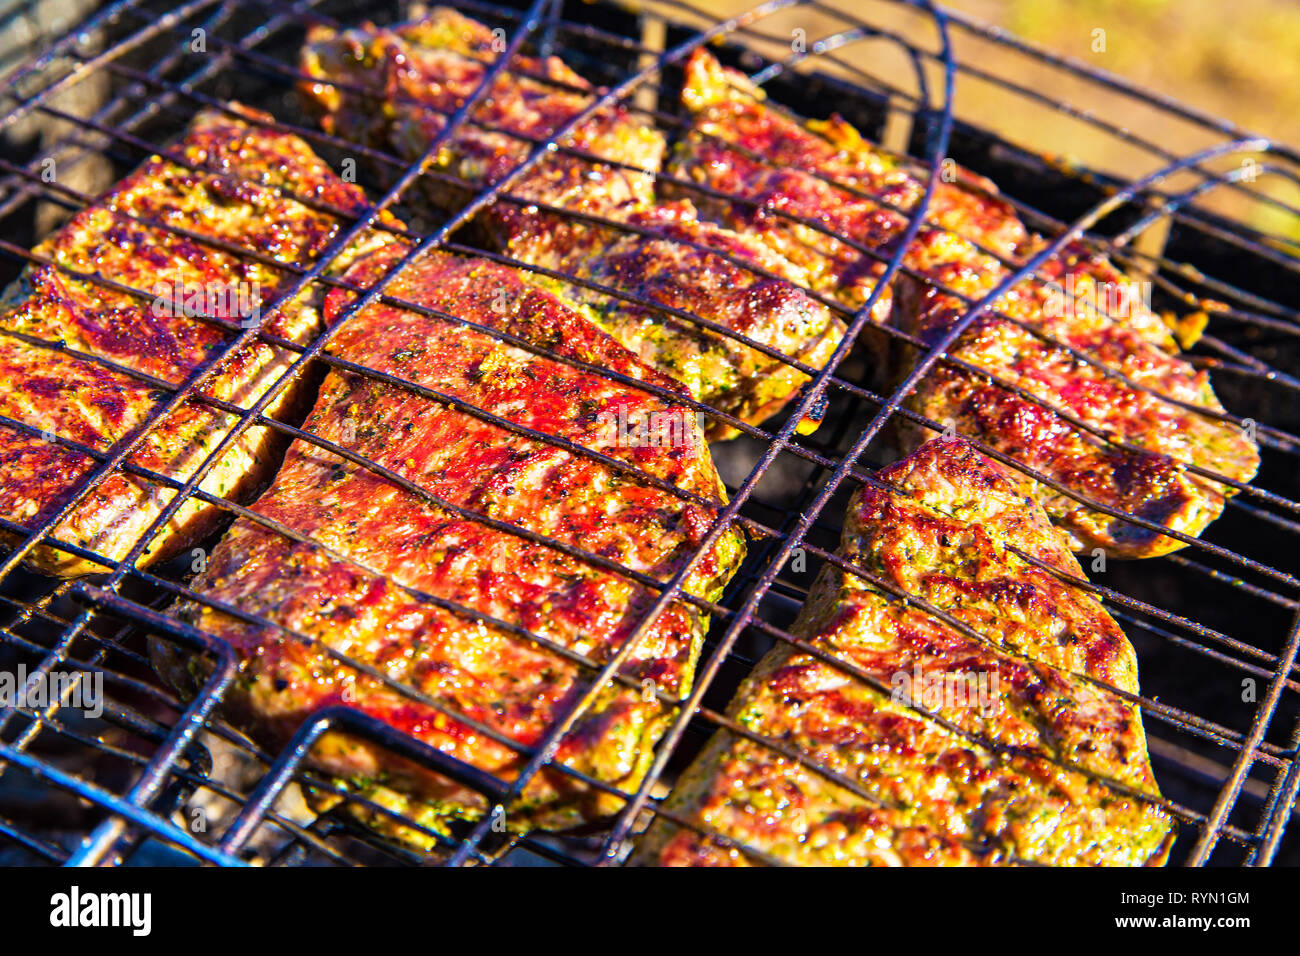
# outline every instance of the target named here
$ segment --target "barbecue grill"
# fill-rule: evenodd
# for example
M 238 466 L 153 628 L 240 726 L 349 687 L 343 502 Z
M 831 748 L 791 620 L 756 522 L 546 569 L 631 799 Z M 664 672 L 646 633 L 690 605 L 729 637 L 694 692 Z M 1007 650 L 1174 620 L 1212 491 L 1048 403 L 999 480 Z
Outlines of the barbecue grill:
M 1264 459 L 1260 472 L 1202 537 L 1170 556 L 1134 562 L 1082 560 L 1093 589 L 1135 644 L 1142 672 L 1141 704 L 1163 804 L 1180 824 L 1171 862 L 1198 865 L 1300 864 L 1300 843 L 1288 831 L 1300 785 L 1300 467 L 1298 246 L 1277 223 L 1299 215 L 1268 187 L 1300 179 L 1297 151 L 921 0 L 876 3 L 860 13 L 818 0 L 773 0 L 722 23 L 678 0 L 642 7 L 539 0 L 529 5 L 459 2 L 458 9 L 503 31 L 506 50 L 554 52 L 604 89 L 601 104 L 624 100 L 671 132 L 683 123 L 675 103 L 685 57 L 702 43 L 762 84 L 774 100 L 813 117 L 836 111 L 937 182 L 955 161 L 995 180 L 1031 227 L 1053 239 L 1082 238 L 1150 287 L 1155 308 L 1209 314 L 1209 327 L 1189 356 L 1212 371 L 1231 420 L 1255 433 Z M 102 714 L 74 706 L 75 680 L 56 698 L 0 710 L 0 861 L 9 864 L 299 864 L 604 865 L 621 863 L 656 812 L 700 831 L 659 805 L 678 773 L 719 725 L 773 747 L 722 713 L 741 678 L 773 643 L 794 640 L 787 630 L 822 562 L 833 560 L 847 497 L 872 469 L 895 458 L 892 427 L 902 417 L 942 432 L 945 426 L 900 408 L 908 387 L 942 361 L 944 343 L 923 352 L 901 385 L 884 384 L 857 338 L 869 314 L 836 307 L 851 332 L 782 416 L 755 427 L 696 403 L 697 412 L 733 424 L 742 436 L 713 450 L 732 499 L 701 552 L 728 521 L 741 527 L 752 542 L 745 563 L 717 604 L 686 596 L 714 617 L 693 690 L 676 707 L 645 782 L 633 793 L 584 777 L 584 784 L 621 796 L 623 809 L 608 820 L 562 833 L 504 833 L 495 815 L 436 834 L 427 854 L 387 840 L 335 810 L 318 815 L 305 809 L 303 787 L 359 801 L 313 771 L 306 757 L 325 731 L 344 728 L 476 790 L 505 813 L 528 779 L 547 766 L 560 730 L 528 747 L 480 727 L 527 758 L 519 780 L 501 781 L 345 707 L 319 713 L 281 753 L 267 753 L 222 719 L 221 702 L 236 667 L 230 648 L 164 613 L 177 598 L 204 599 L 189 589 L 190 556 L 144 570 L 134 565 L 147 540 L 119 563 L 54 539 L 53 530 L 77 499 L 37 528 L 2 523 L 21 542 L 0 557 L 0 670 L 103 681 Z M 77 210 L 95 197 L 66 171 L 107 166 L 118 176 L 169 145 L 197 111 L 236 100 L 265 110 L 341 170 L 349 159 L 375 202 L 413 225 L 401 231 L 423 247 L 510 260 L 474 245 L 462 226 L 486 203 L 510 200 L 510 178 L 485 191 L 445 222 L 423 220 L 403 202 L 424 166 L 320 132 L 303 119 L 293 92 L 305 26 L 395 22 L 411 14 L 391 4 L 319 0 L 117 0 L 14 70 L 0 95 L 0 135 L 40 117 L 58 124 L 38 148 L 13 140 L 0 162 L 0 248 L 5 282 L 31 261 L 39 209 Z M 154 638 L 217 661 L 194 700 L 181 701 L 152 674 L 145 646 Z M 255 512 L 197 489 L 202 471 L 186 483 L 144 473 L 130 462 L 131 440 L 105 452 L 77 495 L 124 467 L 176 492 L 160 522 L 194 494 L 255 522 Z M 229 327 L 229 343 L 210 367 L 258 335 L 301 356 L 286 378 L 334 364 L 325 336 L 303 347 L 210 315 L 201 319 Z M 61 582 L 26 571 L 21 559 L 40 544 L 61 546 L 102 566 L 102 574 Z M 1000 130 L 996 117 L 1052 116 L 1053 143 Z M 306 442 L 314 437 L 264 413 L 266 401 L 238 413 L 238 430 L 260 424 Z M 1175 147 L 1119 120 L 1137 110 L 1183 131 Z M 617 658 L 602 665 L 571 654 L 597 684 L 621 678 Z M 975 85 L 994 109 L 957 112 L 953 97 Z M 194 380 L 170 393 L 153 420 L 182 401 L 204 401 Z M 1022 65 L 1005 77 L 985 66 L 990 46 Z M 352 311 L 378 298 L 421 312 L 385 292 L 386 280 L 363 292 Z M 680 598 L 684 572 L 661 586 L 656 609 Z M 66 98 L 85 83 L 108 89 L 101 102 Z M 1096 146 L 1125 157 L 1120 171 L 1090 158 Z M 368 181 L 364 160 L 390 170 L 387 189 Z M 293 285 L 343 283 L 302 267 Z M 758 850 L 703 829 L 704 834 L 763 863 Z M 808 436 L 795 427 L 825 407 L 824 425 Z M 555 143 L 535 142 L 529 162 L 542 161 Z M 989 303 L 973 302 L 959 329 Z M 909 214 L 918 228 L 926 203 Z

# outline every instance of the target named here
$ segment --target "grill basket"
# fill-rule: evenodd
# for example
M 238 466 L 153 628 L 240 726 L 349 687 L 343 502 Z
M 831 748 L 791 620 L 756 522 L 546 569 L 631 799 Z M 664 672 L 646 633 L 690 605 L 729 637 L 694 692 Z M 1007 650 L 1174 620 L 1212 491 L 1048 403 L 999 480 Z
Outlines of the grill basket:
M 541 0 L 527 7 L 468 2 L 455 6 L 531 49 L 561 55 L 578 71 L 673 131 L 683 122 L 676 105 L 683 61 L 701 43 L 761 82 L 774 100 L 816 118 L 836 109 L 872 139 L 937 173 L 949 158 L 994 180 L 1032 228 L 1051 238 L 1073 230 L 1152 288 L 1155 309 L 1210 311 L 1212 322 L 1190 357 L 1211 370 L 1224 405 L 1257 435 L 1264 459 L 1259 476 L 1197 542 L 1166 558 L 1112 563 L 1091 577 L 1099 595 L 1135 645 L 1142 672 L 1141 705 L 1159 785 L 1180 825 L 1172 863 L 1229 865 L 1300 864 L 1300 844 L 1287 831 L 1300 785 L 1300 630 L 1300 366 L 1297 244 L 1277 224 L 1300 214 L 1281 198 L 1300 170 L 1296 151 L 920 0 L 861 4 L 861 13 L 816 0 L 775 0 L 724 22 L 676 0 L 640 7 Z M 34 529 L 3 522 L 23 543 L 0 557 L 0 671 L 76 675 L 104 686 L 103 715 L 92 718 L 64 698 L 0 711 L 0 864 L 322 864 L 587 865 L 621 863 L 680 772 L 718 726 L 741 678 L 787 631 L 822 563 L 834 552 L 847 499 L 867 472 L 895 458 L 890 435 L 903 396 L 882 383 L 856 333 L 867 317 L 841 310 L 851 334 L 786 413 L 713 450 L 732 500 L 724 515 L 749 536 L 749 556 L 718 603 L 693 692 L 681 702 L 648 778 L 613 819 L 566 833 L 500 834 L 490 820 L 461 826 L 426 855 L 388 841 L 338 813 L 308 813 L 300 789 L 336 790 L 304 761 L 315 738 L 342 727 L 472 787 L 506 808 L 523 783 L 494 780 L 347 708 L 320 713 L 282 753 L 267 753 L 222 720 L 220 703 L 234 666 L 227 647 L 166 617 L 167 606 L 188 592 L 189 558 L 145 570 L 100 558 L 103 574 L 61 582 L 26 571 L 21 558 L 51 536 L 58 516 Z M 152 153 L 165 151 L 198 110 L 236 100 L 265 110 L 332 163 L 360 157 L 391 167 L 391 190 L 360 179 L 377 205 L 395 210 L 429 246 L 482 255 L 457 229 L 468 216 L 425 223 L 402 200 L 418 169 L 405 160 L 323 134 L 304 119 L 294 95 L 297 55 L 307 26 L 397 22 L 412 11 L 354 0 L 191 0 L 173 7 L 148 0 L 118 0 L 12 71 L 0 96 L 0 281 L 9 282 L 29 261 L 39 235 Z M 184 702 L 159 684 L 147 662 L 150 638 L 211 655 L 218 663 L 195 699 Z M 795 432 L 801 415 L 826 401 L 825 425 L 809 437 Z M 106 453 L 83 493 L 130 457 L 125 446 Z M 546 742 L 526 749 L 528 775 L 545 766 Z M 253 411 L 238 426 L 265 425 L 312 439 Z M 918 358 L 917 375 L 946 358 L 935 350 Z M 260 331 L 233 329 L 225 354 Z M 332 361 L 319 344 L 292 347 L 324 363 Z M 179 484 L 173 506 L 194 493 L 199 478 Z M 610 680 L 610 666 L 590 665 L 594 679 Z M 299 268 L 299 283 L 325 281 Z M 198 399 L 182 388 L 168 402 Z M 501 186 L 480 199 L 509 198 Z M 971 107 L 953 109 L 969 89 Z M 42 175 L 50 158 L 60 175 Z

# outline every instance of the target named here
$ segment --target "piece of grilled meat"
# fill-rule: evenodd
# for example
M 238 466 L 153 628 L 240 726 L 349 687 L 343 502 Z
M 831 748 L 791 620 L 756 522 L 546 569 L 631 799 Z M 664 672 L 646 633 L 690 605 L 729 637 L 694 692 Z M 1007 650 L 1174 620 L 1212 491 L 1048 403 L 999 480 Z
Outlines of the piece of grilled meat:
M 683 312 L 678 317 L 570 282 L 563 293 L 590 307 L 589 316 L 646 361 L 686 385 L 694 399 L 753 424 L 778 411 L 809 377 L 789 362 L 822 367 L 843 337 L 843 322 L 806 290 L 812 278 L 801 268 L 754 238 L 699 219 L 690 203 L 655 204 L 652 187 L 664 148 L 662 135 L 634 113 L 616 106 L 599 112 L 563 144 L 647 172 L 641 173 L 558 152 L 547 157 L 509 191 L 574 213 L 602 217 L 603 223 L 504 201 L 492 204 L 480 218 L 492 244 L 518 260 Z M 445 127 L 446 117 L 469 97 L 505 45 L 485 26 L 442 7 L 425 19 L 387 29 L 370 26 L 343 33 L 314 29 L 302 56 L 303 70 L 315 79 L 303 88 L 328 131 L 414 158 L 422 154 Z M 441 212 L 453 212 L 478 189 L 501 181 L 529 152 L 592 102 L 594 89 L 558 60 L 519 57 L 438 156 L 437 170 L 455 177 L 461 189 L 443 177 L 423 177 L 425 197 Z M 718 418 L 706 426 L 711 441 L 735 436 L 736 429 Z M 725 333 L 736 333 L 779 354 L 764 353 Z M 888 298 L 883 298 L 877 316 L 888 314 Z M 813 415 L 800 428 L 816 427 Z
M 680 185 L 666 184 L 665 189 L 693 200 L 704 215 L 742 233 L 755 235 L 809 272 L 815 288 L 857 309 L 873 291 L 893 242 L 907 227 L 906 213 L 921 200 L 925 183 L 907 166 L 871 147 L 852 126 L 836 115 L 827 121 L 805 121 L 766 101 L 764 92 L 740 73 L 723 67 L 708 51 L 697 50 L 688 61 L 682 97 L 693 121 L 669 158 L 668 172 L 736 199 L 723 198 Z M 1005 255 L 1013 255 L 1028 236 L 1012 209 L 993 194 L 992 184 L 954 165 L 955 182 L 940 182 L 930 205 L 929 221 L 954 229 Z
M 1185 546 L 1183 542 L 1164 533 L 1164 528 L 1196 536 L 1218 517 L 1235 488 L 1188 469 L 1189 464 L 1234 480 L 1249 481 L 1259 468 L 1258 448 L 1241 427 L 1204 413 L 1223 413 L 1207 374 L 1179 357 L 1177 344 L 1165 325 L 1146 306 L 1134 285 L 1104 258 L 1074 244 L 1039 270 L 1038 278 L 1018 284 L 965 331 L 947 353 L 999 380 L 938 363 L 908 400 L 909 407 L 1005 453 L 1064 487 L 1064 491 L 1021 475 L 1021 484 L 1074 539 L 1075 550 L 1099 550 L 1124 558 L 1160 556 Z M 926 232 L 915 245 L 911 259 L 942 284 L 977 300 L 1008 276 L 1007 267 L 949 235 Z M 938 341 L 969 308 L 961 299 L 905 278 L 897 287 L 897 325 L 927 343 Z M 1087 506 L 1067 491 L 1152 523 L 1150 528 Z M 923 428 L 904 428 L 905 447 L 912 447 L 929 437 Z M 1083 426 L 1068 421 L 1055 410 L 1067 412 Z
M 628 228 L 564 221 L 538 214 L 511 239 L 509 250 L 517 259 L 647 300 L 644 305 L 574 283 L 564 285 L 564 294 L 586 305 L 599 325 L 653 366 L 679 380 L 697 400 L 749 423 L 759 423 L 781 409 L 809 378 L 786 359 L 817 369 L 826 363 L 843 337 L 844 324 L 805 290 L 810 280 L 804 271 L 755 239 L 700 219 L 689 201 L 657 204 L 624 213 Z M 709 440 L 732 438 L 738 431 L 719 418 L 705 426 Z M 768 347 L 779 355 L 768 354 L 698 322 L 699 318 Z M 818 419 L 811 414 L 800 430 L 814 429 Z M 685 315 L 666 314 L 653 306 L 667 307 Z
M 323 203 L 345 215 L 367 208 L 361 189 L 341 182 L 302 140 L 215 110 L 200 114 L 176 150 L 183 163 L 155 156 L 34 249 L 34 255 L 55 265 L 32 265 L 6 293 L 0 323 L 0 414 L 39 432 L 0 426 L 0 514 L 23 527 L 34 527 L 56 514 L 99 462 L 89 454 L 51 440 L 56 437 L 104 453 L 136 433 L 153 410 L 168 401 L 167 391 L 94 360 L 99 359 L 179 387 L 239 332 L 194 318 L 196 312 L 242 324 L 261 321 L 276 336 L 304 343 L 320 330 L 320 291 L 310 288 L 266 317 L 260 308 L 294 278 L 294 273 L 209 245 L 207 238 L 309 268 L 347 222 L 318 208 Z M 52 537 L 114 561 L 124 557 L 174 494 L 151 479 L 118 470 L 108 476 L 55 528 Z M 177 481 L 185 481 L 228 433 L 234 417 L 191 399 L 155 426 L 127 461 Z M 243 406 L 254 403 L 294 358 L 285 350 L 255 342 L 241 349 L 203 388 L 203 394 Z M 238 499 L 260 481 L 281 446 L 264 427 L 249 427 L 199 485 L 210 493 Z M 173 554 L 208 533 L 219 511 L 191 497 L 149 544 L 140 564 Z M 43 544 L 28 554 L 28 562 L 42 572 L 65 575 L 104 571 L 104 564 Z M 382 240 L 370 231 L 335 259 L 330 272 L 340 274 L 356 254 Z M 298 393 L 291 387 L 278 396 L 270 411 L 287 411 Z M 136 296 L 112 286 L 112 282 L 144 293 Z M 254 121 L 268 118 L 236 107 Z M 310 207 L 290 195 L 309 197 Z
M 1013 546 L 1067 575 L 1083 576 L 1062 535 L 1004 469 L 959 439 L 935 439 L 880 473 L 852 499 L 838 557 L 907 595 L 928 602 L 980 634 L 977 640 L 886 589 L 828 563 L 791 631 L 856 674 L 783 644 L 763 659 L 736 695 L 727 713 L 744 727 L 792 749 L 816 766 L 854 784 L 857 793 L 802 763 L 726 731 L 719 731 L 677 784 L 666 806 L 702 826 L 783 862 L 810 865 L 993 865 L 1015 863 L 1134 865 L 1163 863 L 1169 841 L 1171 819 L 1156 805 L 1124 791 L 1157 796 L 1138 709 L 1087 677 L 1135 694 L 1138 687 L 1135 655 L 1123 633 L 1087 590 L 1068 584 L 1009 551 Z M 660 865 L 744 865 L 758 858 L 659 817 L 640 844 L 637 861 Z
M 527 758 L 497 740 L 323 653 L 326 646 L 528 747 L 536 744 L 589 685 L 592 675 L 556 652 L 473 614 L 522 627 L 602 665 L 628 640 L 658 591 L 485 519 L 586 551 L 658 580 L 667 580 L 694 554 L 726 494 L 690 409 L 565 362 L 574 359 L 671 389 L 673 385 L 551 294 L 525 283 L 517 271 L 486 261 L 431 254 L 406 267 L 386 289 L 390 295 L 519 336 L 558 355 L 544 358 L 459 323 L 375 303 L 357 312 L 329 346 L 333 354 L 430 389 L 512 422 L 607 455 L 694 497 L 691 502 L 618 468 L 493 424 L 463 410 L 360 375 L 332 371 L 304 428 L 413 482 L 420 494 L 303 440 L 293 442 L 274 484 L 250 507 L 320 544 L 301 545 L 246 518 L 235 522 L 193 587 L 204 596 L 270 622 L 258 628 L 213 608 L 185 605 L 180 614 L 232 643 L 244 663 L 229 703 L 237 719 L 270 746 L 280 746 L 313 711 L 346 702 L 470 764 L 510 780 Z M 564 736 L 555 760 L 611 785 L 634 788 L 652 757 L 652 748 L 670 715 L 646 690 L 655 686 L 671 697 L 687 692 L 708 618 L 698 608 L 678 599 L 650 624 L 620 669 L 634 687 L 607 686 Z M 316 747 L 313 761 L 354 791 L 432 827 L 483 812 L 481 797 L 364 741 L 334 733 Z M 510 828 L 563 826 L 615 810 L 622 802 L 551 769 L 534 779 L 505 822 Z M 743 537 L 728 529 L 692 569 L 684 588 L 693 595 L 715 600 L 743 555 Z M 363 260 L 347 276 L 367 286 L 397 253 L 395 248 Z M 157 645 L 155 662 L 177 682 L 184 682 L 184 663 Z M 416 832 L 376 816 L 370 823 L 414 842 L 424 842 Z M 468 616 L 438 607 L 408 589 L 462 605 Z M 330 320 L 348 303 L 341 290 L 326 302 Z
M 1198 535 L 1221 511 L 1233 487 L 1188 471 L 1189 464 L 1236 481 L 1250 481 L 1258 467 L 1258 450 L 1242 429 L 1215 416 L 1223 411 L 1206 375 L 1178 356 L 1178 346 L 1129 281 L 1107 260 L 1074 243 L 982 315 L 947 353 L 1026 391 L 1027 397 L 941 361 L 911 395 L 908 406 L 1032 467 L 1076 495 L 1187 535 Z M 842 119 L 804 122 L 766 103 L 750 82 L 701 50 L 688 65 L 684 101 L 694 114 L 693 126 L 670 160 L 669 171 L 759 205 L 699 199 L 702 212 L 735 229 L 759 235 L 853 304 L 864 298 L 858 282 L 880 264 L 872 256 L 776 214 L 783 211 L 817 222 L 880 256 L 891 253 L 906 223 L 900 211 L 914 208 L 924 189 L 920 177 L 867 143 Z M 940 339 L 969 307 L 956 293 L 978 301 L 1011 274 L 1011 268 L 1041 248 L 1044 240 L 1027 232 L 1009 205 L 990 194 L 992 188 L 954 166 L 956 182 L 939 182 L 926 221 L 903 261 L 913 272 L 897 280 L 891 323 L 929 345 Z M 1147 557 L 1178 549 L 1183 542 L 1084 505 L 1070 495 L 1023 478 L 1051 516 L 1074 536 L 1074 548 L 1100 548 L 1118 557 Z M 892 357 L 900 379 L 918 356 L 913 348 L 898 348 Z M 929 435 L 915 427 L 903 435 L 911 449 Z
M 506 45 L 504 33 L 441 6 L 422 19 L 385 28 L 370 24 L 342 32 L 319 26 L 311 28 L 301 55 L 301 70 L 312 78 L 299 85 L 306 101 L 328 132 L 384 150 L 409 161 L 420 158 L 477 88 Z M 433 209 L 456 210 L 483 188 L 502 181 L 541 143 L 546 141 L 592 104 L 598 91 L 556 57 L 519 57 L 498 78 L 439 152 L 419 184 Z M 608 162 L 556 152 L 535 166 L 508 189 L 513 195 L 583 212 L 602 213 L 631 201 L 649 202 L 665 146 L 662 134 L 651 124 L 619 104 L 597 111 L 561 140 L 562 145 Z M 501 248 L 506 244 L 524 209 L 504 200 L 494 204 L 479 219 Z

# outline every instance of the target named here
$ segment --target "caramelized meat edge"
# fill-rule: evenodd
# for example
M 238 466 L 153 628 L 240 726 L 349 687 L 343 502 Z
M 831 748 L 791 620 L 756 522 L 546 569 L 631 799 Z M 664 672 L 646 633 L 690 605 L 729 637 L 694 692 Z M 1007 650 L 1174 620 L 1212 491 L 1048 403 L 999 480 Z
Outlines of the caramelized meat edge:
M 854 791 L 803 764 L 728 731 L 719 731 L 678 782 L 666 806 L 703 827 L 788 863 L 807 865 L 994 865 L 1025 861 L 1064 865 L 1139 865 L 1163 862 L 1172 823 L 1164 810 L 1125 791 L 1157 796 L 1138 708 L 1085 677 L 1132 693 L 1138 689 L 1134 652 L 1120 629 L 1091 595 L 1011 553 L 1013 545 L 1067 575 L 1083 576 L 1060 533 L 1003 469 L 958 439 L 936 439 L 880 473 L 852 498 L 838 556 L 891 587 L 930 603 L 980 634 L 977 640 L 872 581 L 827 564 L 791 631 L 816 649 L 875 682 L 785 645 L 770 652 L 739 689 L 727 713 L 748 730 L 775 740 L 857 787 Z M 659 818 L 638 848 L 637 862 L 655 865 L 748 865 L 755 857 Z
M 659 592 L 563 550 L 575 547 L 664 582 L 699 550 L 726 495 L 690 410 L 564 360 L 579 360 L 666 388 L 672 385 L 556 298 L 525 283 L 515 270 L 485 261 L 430 254 L 405 268 L 388 287 L 393 296 L 520 336 L 561 356 L 543 358 L 466 325 L 375 303 L 353 315 L 329 347 L 335 355 L 441 393 L 445 402 L 344 371 L 329 374 L 305 428 L 411 481 L 419 493 L 308 442 L 293 442 L 274 484 L 251 507 L 321 545 L 303 545 L 247 519 L 235 522 L 193 587 L 206 597 L 266 619 L 274 626 L 253 627 L 222 611 L 190 603 L 177 613 L 233 643 L 243 664 L 227 708 L 267 746 L 280 747 L 311 713 L 346 703 L 467 763 L 511 780 L 528 758 L 492 735 L 535 746 L 590 684 L 593 673 L 509 629 L 524 628 L 604 665 L 630 638 Z M 607 685 L 563 737 L 555 761 L 613 786 L 635 787 L 670 716 L 647 690 L 687 693 L 708 617 L 679 599 L 650 623 L 619 670 L 633 686 Z M 483 813 L 482 797 L 359 738 L 333 732 L 315 749 L 312 762 L 351 790 L 434 829 Z M 512 828 L 559 827 L 608 814 L 622 802 L 550 768 L 532 781 L 506 823 Z M 728 529 L 695 564 L 684 586 L 688 593 L 715 600 L 744 553 L 740 532 Z M 684 500 L 636 475 L 487 421 L 453 404 L 463 402 L 519 425 L 610 456 L 706 503 Z M 158 664 L 177 682 L 203 677 L 202 662 L 178 660 L 158 645 Z M 356 265 L 347 278 L 366 285 L 399 254 L 390 249 Z M 371 825 L 428 847 L 428 836 L 372 813 Z M 325 653 L 326 647 L 388 676 L 385 682 Z M 349 301 L 340 291 L 326 305 L 331 318 Z M 420 595 L 457 603 L 470 614 L 441 608 Z

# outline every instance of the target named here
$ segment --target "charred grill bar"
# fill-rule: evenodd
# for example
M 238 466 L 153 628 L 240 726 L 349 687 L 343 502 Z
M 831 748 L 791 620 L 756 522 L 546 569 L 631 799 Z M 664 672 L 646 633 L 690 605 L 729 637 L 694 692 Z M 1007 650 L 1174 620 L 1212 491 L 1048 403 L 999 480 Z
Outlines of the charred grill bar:
M 623 101 L 675 136 L 685 122 L 674 106 L 682 65 L 693 48 L 718 39 L 722 57 L 764 82 L 772 98 L 813 117 L 837 108 L 870 136 L 912 121 L 909 148 L 930 188 L 909 217 L 911 238 L 949 158 L 992 178 L 1027 224 L 1059 243 L 1071 232 L 1153 284 L 1159 303 L 1209 309 L 1214 321 L 1192 358 L 1213 369 L 1230 421 L 1254 432 L 1265 458 L 1258 480 L 1242 487 L 1219 522 L 1176 554 L 1140 562 L 1112 562 L 1088 583 L 1137 646 L 1143 692 L 1123 696 L 1143 709 L 1163 808 L 1182 824 L 1172 862 L 1257 864 L 1300 858 L 1288 827 L 1298 794 L 1300 587 L 1296 574 L 1299 354 L 1294 245 L 1250 223 L 1253 210 L 1300 214 L 1254 188 L 1258 179 L 1295 179 L 1300 156 L 1218 120 L 1024 46 L 977 23 L 919 2 L 910 5 L 927 27 L 910 32 L 874 27 L 826 3 L 777 0 L 703 32 L 681 25 L 701 18 L 687 3 L 662 3 L 663 16 L 616 6 L 538 2 L 525 11 L 473 2 L 456 6 L 502 32 L 504 48 L 556 53 L 605 92 L 592 107 Z M 779 753 L 785 745 L 751 733 L 721 712 L 739 681 L 773 642 L 799 643 L 787 629 L 823 561 L 890 589 L 835 554 L 847 492 L 892 458 L 886 426 L 903 419 L 939 433 L 945 427 L 901 407 L 905 388 L 875 381 L 858 338 L 873 301 L 856 310 L 821 297 L 849 331 L 825 367 L 806 365 L 727 330 L 755 352 L 787 363 L 811 380 L 782 418 L 755 425 L 694 400 L 684 404 L 742 437 L 713 449 L 732 499 L 696 556 L 735 526 L 750 537 L 749 558 L 717 602 L 683 592 L 687 569 L 653 585 L 659 596 L 623 651 L 629 654 L 653 613 L 682 601 L 714 619 L 692 692 L 681 701 L 653 690 L 674 718 L 644 782 L 632 793 L 552 763 L 552 747 L 585 699 L 539 742 L 525 746 L 484 725 L 474 728 L 517 752 L 522 773 L 501 781 L 348 709 L 321 712 L 279 753 L 265 753 L 219 716 L 233 673 L 223 642 L 164 613 L 179 600 L 201 603 L 186 558 L 145 570 L 134 566 L 148 539 L 119 562 L 53 537 L 60 515 L 36 527 L 0 526 L 21 542 L 0 560 L 0 668 L 38 674 L 78 672 L 104 685 L 103 714 L 91 719 L 60 699 L 0 711 L 0 860 L 96 863 L 189 859 L 228 864 L 253 851 L 271 862 L 397 863 L 429 859 L 335 812 L 316 817 L 294 804 L 300 787 L 362 803 L 369 816 L 399 820 L 390 807 L 343 793 L 304 763 L 313 742 L 338 727 L 457 782 L 509 814 L 512 802 L 538 772 L 561 772 L 622 807 L 611 819 L 563 834 L 501 833 L 492 814 L 447 835 L 423 828 L 435 858 L 457 864 L 514 863 L 530 859 L 584 865 L 622 861 L 653 813 L 762 863 L 766 856 L 662 807 L 663 791 L 718 726 Z M 0 133 L 32 114 L 66 121 L 69 131 L 38 155 L 0 159 L 0 218 L 6 281 L 32 260 L 31 214 L 40 201 L 79 210 L 95 197 L 42 174 L 47 158 L 61 171 L 106 158 L 123 174 L 155 152 L 171 159 L 176 135 L 198 112 L 240 100 L 276 116 L 273 128 L 298 135 L 331 164 L 387 167 L 386 186 L 367 190 L 378 202 L 359 212 L 326 207 L 344 232 L 388 231 L 415 246 L 518 262 L 471 244 L 454 229 L 492 201 L 510 202 L 514 176 L 478 193 L 456 217 L 407 227 L 377 217 L 410 194 L 437 143 L 417 161 L 316 130 L 292 100 L 306 25 L 339 29 L 400 18 L 402 11 L 307 0 L 197 0 L 175 7 L 121 0 L 13 74 L 0 101 Z M 1047 161 L 953 114 L 953 85 L 965 77 L 993 83 L 1007 102 L 1043 104 L 1152 159 L 1129 183 Z M 1197 151 L 1177 155 L 1108 119 L 994 76 L 956 50 L 954 40 L 996 43 L 1104 95 L 1123 96 L 1198 129 L 1204 141 Z M 303 344 L 206 314 L 229 337 L 222 354 L 257 340 L 294 357 L 281 388 L 316 364 L 410 390 L 409 382 L 327 353 L 329 334 Z M 191 498 L 282 535 L 248 507 L 128 462 L 129 444 L 89 453 L 99 463 L 82 495 L 119 470 L 174 491 L 173 511 Z M 439 319 L 438 312 L 392 294 L 386 281 L 358 289 L 320 262 L 277 262 L 292 287 L 357 292 L 350 314 L 374 302 Z M 194 400 L 292 440 L 313 443 L 372 471 L 376 464 L 268 414 L 266 401 L 244 409 L 155 381 L 170 408 Z M 195 699 L 184 703 L 155 679 L 146 657 L 150 638 L 215 661 Z M 95 579 L 58 581 L 27 572 L 22 559 L 47 544 L 103 569 Z M 838 51 L 863 41 L 901 52 L 914 71 L 906 79 L 853 66 Z M 619 657 L 600 662 L 520 633 L 592 676 L 592 691 L 611 682 L 643 690 L 618 671 Z M 759 51 L 790 40 L 778 27 L 805 12 L 833 25 L 803 49 L 766 59 Z M 114 94 L 90 115 L 69 114 L 59 93 L 109 76 Z M 594 281 L 550 274 L 684 322 L 694 318 Z M 1194 202 L 1220 193 L 1241 197 L 1246 213 L 1210 213 Z M 944 362 L 943 344 L 919 352 L 912 378 Z M 557 362 L 571 361 L 487 327 L 483 331 Z M 795 427 L 828 404 L 821 430 L 802 437 Z M 613 230 L 633 228 L 595 215 L 554 210 Z M 642 46 L 644 25 L 667 38 L 662 50 Z M 885 277 L 905 271 L 900 255 L 881 257 Z M 450 117 L 448 135 L 473 115 L 470 102 Z M 623 385 L 656 394 L 654 385 L 603 372 Z M 517 428 L 481 408 L 470 412 L 501 428 Z M 527 143 L 529 157 L 543 162 L 548 143 Z M 1154 225 L 1167 228 L 1164 244 L 1145 242 Z M 1243 153 L 1268 158 L 1224 168 Z M 80 35 L 103 39 L 83 50 Z

